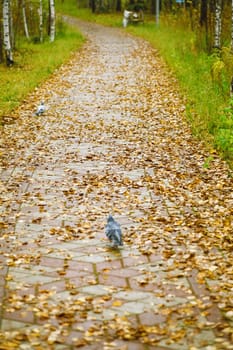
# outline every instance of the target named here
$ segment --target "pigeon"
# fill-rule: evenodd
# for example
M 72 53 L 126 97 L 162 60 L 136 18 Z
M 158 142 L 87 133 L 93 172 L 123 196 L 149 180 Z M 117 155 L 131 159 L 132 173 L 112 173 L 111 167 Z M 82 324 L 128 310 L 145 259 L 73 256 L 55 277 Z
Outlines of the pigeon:
M 114 219 L 110 214 L 107 220 L 107 224 L 105 228 L 105 231 L 106 235 L 112 244 L 113 247 L 123 246 L 122 238 L 122 234 L 120 226 Z
M 41 102 L 37 109 L 36 114 L 38 116 L 44 113 L 45 111 L 45 109 L 44 102 Z

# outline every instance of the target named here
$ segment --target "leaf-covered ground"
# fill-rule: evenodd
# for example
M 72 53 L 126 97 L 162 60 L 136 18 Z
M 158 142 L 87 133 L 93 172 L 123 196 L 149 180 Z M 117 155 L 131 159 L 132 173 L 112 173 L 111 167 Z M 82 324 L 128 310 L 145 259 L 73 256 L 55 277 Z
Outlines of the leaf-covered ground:
M 1 194 L 0 279 L 1 311 L 0 350 L 85 349 L 158 350 L 216 350 L 233 349 L 233 277 L 232 260 L 233 208 L 232 179 L 226 166 L 213 151 L 207 152 L 201 143 L 194 140 L 184 119 L 185 107 L 175 80 L 154 50 L 144 41 L 129 36 L 122 31 L 78 22 L 89 39 L 80 52 L 74 54 L 69 64 L 60 68 L 46 84 L 36 90 L 14 114 L 5 118 L 5 123 L 1 130 Z M 125 245 L 119 250 L 110 248 L 103 232 L 109 212 L 121 223 Z M 47 109 L 44 115 L 38 117 L 33 114 L 41 100 L 45 101 Z

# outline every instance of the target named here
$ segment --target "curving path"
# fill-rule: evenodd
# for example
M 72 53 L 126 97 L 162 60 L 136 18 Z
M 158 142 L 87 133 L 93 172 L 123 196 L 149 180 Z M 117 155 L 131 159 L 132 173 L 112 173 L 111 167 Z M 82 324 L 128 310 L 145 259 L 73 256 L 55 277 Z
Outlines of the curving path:
M 75 53 L 69 63 L 63 66 L 14 113 L 18 118 L 14 124 L 5 124 L 1 131 L 1 153 L 0 284 L 1 307 L 0 320 L 0 349 L 49 349 L 61 350 L 65 349 L 178 350 L 216 350 L 233 349 L 232 274 L 232 224 L 233 210 L 232 181 L 227 168 L 214 152 L 208 153 L 200 142 L 194 140 L 184 119 L 185 106 L 179 94 L 176 82 L 156 52 L 144 41 L 127 35 L 123 30 L 113 29 L 69 19 L 89 38 L 80 52 Z M 124 245 L 122 249 L 114 250 L 110 248 L 104 234 L 106 219 L 110 211 L 122 226 Z M 48 110 L 38 118 L 32 113 L 42 98 Z

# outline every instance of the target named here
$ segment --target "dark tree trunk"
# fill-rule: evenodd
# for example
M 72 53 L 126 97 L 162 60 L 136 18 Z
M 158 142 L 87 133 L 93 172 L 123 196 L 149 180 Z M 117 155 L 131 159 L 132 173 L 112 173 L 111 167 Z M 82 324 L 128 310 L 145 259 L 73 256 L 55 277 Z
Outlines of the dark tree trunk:
M 96 12 L 96 0 L 90 0 L 90 6 L 93 14 L 94 13 Z
M 121 0 L 117 0 L 116 5 L 116 10 L 117 12 L 121 12 L 122 8 L 121 4 Z
M 200 17 L 200 23 L 201 27 L 204 27 L 208 32 L 208 14 L 207 16 L 208 12 L 207 10 L 208 8 L 208 1 L 206 0 L 201 0 Z

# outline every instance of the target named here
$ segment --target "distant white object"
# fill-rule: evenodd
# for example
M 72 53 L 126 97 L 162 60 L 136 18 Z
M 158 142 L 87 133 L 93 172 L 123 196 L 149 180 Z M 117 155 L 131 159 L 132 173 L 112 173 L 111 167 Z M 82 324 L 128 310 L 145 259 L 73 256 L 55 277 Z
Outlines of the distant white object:
M 124 9 L 123 18 L 123 26 L 124 28 L 127 27 L 129 20 L 129 18 L 132 13 L 131 11 L 125 10 Z
M 44 102 L 41 102 L 37 109 L 36 114 L 38 116 L 44 113 L 45 111 L 45 107 Z

